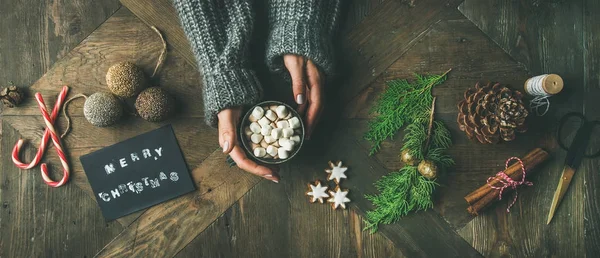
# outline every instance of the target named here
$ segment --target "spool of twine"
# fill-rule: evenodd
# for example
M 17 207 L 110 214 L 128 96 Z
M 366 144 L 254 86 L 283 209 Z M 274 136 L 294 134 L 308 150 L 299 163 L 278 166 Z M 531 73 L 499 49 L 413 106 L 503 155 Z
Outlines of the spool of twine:
M 548 98 L 553 95 L 557 94 L 563 90 L 564 84 L 563 80 L 559 75 L 555 74 L 544 74 L 530 78 L 525 82 L 524 87 L 526 93 L 534 97 L 534 98 L 530 103 L 530 107 L 532 111 L 535 111 L 538 116 L 542 116 L 546 114 L 549 109 L 550 105 Z

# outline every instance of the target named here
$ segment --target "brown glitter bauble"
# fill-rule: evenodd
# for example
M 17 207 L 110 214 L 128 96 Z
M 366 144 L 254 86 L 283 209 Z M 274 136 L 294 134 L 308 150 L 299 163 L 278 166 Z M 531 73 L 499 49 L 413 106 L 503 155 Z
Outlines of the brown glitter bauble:
M 118 98 L 113 95 L 109 93 L 103 92 L 99 92 L 91 95 L 85 101 L 83 110 L 85 118 L 94 126 L 102 127 L 109 126 L 115 123 L 122 117 L 123 113 L 123 108 Z
M 402 151 L 400 157 L 402 162 L 408 165 L 414 165 L 418 162 L 417 161 L 411 154 L 409 150 L 406 149 Z
M 142 70 L 134 64 L 130 62 L 120 62 L 110 67 L 106 75 L 106 79 L 107 85 L 110 91 L 115 95 L 122 98 L 128 98 L 132 97 L 136 95 L 146 87 L 146 78 Z
M 175 102 L 171 95 L 167 92 L 161 88 L 157 87 L 151 87 L 146 89 L 139 94 L 136 100 L 135 105 L 137 111 L 140 116 L 144 119 L 151 122 L 159 122 L 163 121 L 167 119 L 174 113 L 175 107 Z
M 424 160 L 420 162 L 418 166 L 418 170 L 422 176 L 423 175 L 426 178 L 431 180 L 436 178 L 437 176 L 437 171 L 438 169 L 434 162 L 426 160 Z

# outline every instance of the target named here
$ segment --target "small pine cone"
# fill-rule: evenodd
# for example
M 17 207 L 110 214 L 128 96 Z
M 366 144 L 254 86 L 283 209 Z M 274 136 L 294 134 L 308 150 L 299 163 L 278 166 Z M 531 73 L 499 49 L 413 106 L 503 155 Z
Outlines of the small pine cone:
M 20 89 L 15 86 L 10 86 L 6 88 L 3 88 L 0 92 L 0 98 L 5 106 L 11 108 L 15 107 L 22 103 L 22 102 L 24 98 L 24 94 Z
M 511 141 L 515 139 L 515 132 L 524 133 L 527 129 L 525 122 L 528 112 L 522 99 L 523 96 L 521 92 L 512 90 L 497 83 L 493 85 L 489 84 L 482 86 L 478 82 L 475 87 L 467 90 L 464 95 L 464 99 L 458 105 L 459 110 L 457 120 L 460 130 L 464 131 L 470 139 L 476 139 L 480 142 L 486 144 L 494 144 L 502 141 Z

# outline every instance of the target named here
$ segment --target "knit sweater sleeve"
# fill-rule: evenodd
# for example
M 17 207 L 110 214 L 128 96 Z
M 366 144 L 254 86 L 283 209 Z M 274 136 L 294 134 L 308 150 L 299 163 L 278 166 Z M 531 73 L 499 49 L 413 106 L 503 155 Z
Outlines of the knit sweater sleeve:
M 252 3 L 248 0 L 174 0 L 174 5 L 178 13 L 184 31 L 188 39 L 203 76 L 203 92 L 206 123 L 212 126 L 217 126 L 217 113 L 223 109 L 237 106 L 250 105 L 259 101 L 263 93 L 254 71 L 249 68 L 248 55 L 248 48 L 253 27 L 254 15 L 252 9 Z
M 282 56 L 285 54 L 295 54 L 305 56 L 314 62 L 324 71 L 326 75 L 330 75 L 334 71 L 332 38 L 338 22 L 340 7 L 340 0 L 269 0 L 269 14 L 270 32 L 267 44 L 266 59 L 269 68 L 273 71 L 280 71 L 284 68 Z

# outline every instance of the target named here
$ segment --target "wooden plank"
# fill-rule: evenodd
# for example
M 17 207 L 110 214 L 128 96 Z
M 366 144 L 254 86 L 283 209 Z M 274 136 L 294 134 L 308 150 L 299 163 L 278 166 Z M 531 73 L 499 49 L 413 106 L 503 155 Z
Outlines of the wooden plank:
M 9 81 L 13 81 L 17 86 L 26 87 L 32 84 L 40 77 L 58 60 L 78 44 L 117 10 L 121 6 L 117 0 L 97 1 L 86 1 L 82 0 L 68 1 L 1 1 L 0 6 L 2 13 L 0 20 L 0 33 L 2 40 L 0 47 L 0 85 L 5 86 Z
M 583 111 L 589 119 L 600 120 L 600 112 L 598 112 L 598 98 L 600 95 L 600 22 L 594 17 L 594 13 L 600 10 L 600 2 L 587 0 L 583 4 L 583 29 L 584 81 L 584 87 L 585 95 Z M 600 221 L 600 173 L 597 172 L 600 165 L 600 159 L 589 159 L 583 161 L 582 167 L 576 172 L 584 175 L 584 183 L 585 187 L 584 191 L 584 227 L 585 253 L 588 258 L 600 255 Z M 595 130 L 596 136 L 590 140 L 590 144 L 593 148 L 598 149 L 600 145 L 600 130 Z
M 194 257 L 200 248 L 203 257 L 334 257 L 400 257 L 399 249 L 394 248 L 394 244 L 380 234 L 372 235 L 362 230 L 364 226 L 363 219 L 351 210 L 332 210 L 329 204 L 309 203 L 305 194 L 308 182 L 318 179 L 327 184 L 324 169 L 328 163 L 315 163 L 313 157 L 305 153 L 294 159 L 292 163 L 281 168 L 281 180 L 278 185 L 268 181 L 262 182 L 246 194 L 238 203 L 233 206 L 218 220 L 179 253 L 177 257 Z M 333 182 L 329 182 L 330 187 L 334 186 Z
M 446 17 L 448 13 L 453 11 L 461 1 L 447 1 L 443 3 L 433 0 L 424 0 L 417 3 L 413 8 L 399 1 L 386 1 L 376 7 L 372 12 L 378 14 L 368 16 L 341 40 L 341 54 L 339 62 L 340 66 L 338 74 L 346 76 L 343 91 L 339 92 L 340 98 L 346 101 L 350 100 L 364 89 L 409 49 L 416 44 L 421 37 L 435 24 Z
M 68 185 L 59 189 L 51 189 L 43 183 L 38 169 L 25 171 L 17 168 L 6 159 L 0 163 L 0 202 L 2 206 L 0 210 L 0 257 L 51 257 L 92 256 L 122 230 L 122 226 L 117 223 L 106 224 L 96 203 L 85 195 L 83 191 L 73 185 Z M 3 137 L 0 148 L 5 153 L 10 153 L 14 143 L 21 135 L 7 122 L 3 121 Z M 29 158 L 33 157 L 35 151 L 29 150 L 24 153 L 24 157 Z
M 96 256 L 101 257 L 129 257 L 133 256 L 140 257 L 154 256 L 159 257 L 172 257 L 182 249 L 241 197 L 251 188 L 258 183 L 261 179 L 238 169 L 237 167 L 231 168 L 226 165 L 225 157 L 220 150 L 216 150 L 198 167 L 191 172 L 197 187 L 197 191 L 150 208 L 109 244 L 102 249 Z
M 218 147 L 216 133 L 203 122 L 203 102 L 199 100 L 200 91 L 198 73 L 178 53 L 171 52 L 153 85 L 160 85 L 174 95 L 179 104 L 179 111 L 176 117 L 161 124 L 150 123 L 131 116 L 126 117 L 117 125 L 105 128 L 95 127 L 86 122 L 82 115 L 83 100 L 75 101 L 68 107 L 74 122 L 71 133 L 64 141 L 73 169 L 72 182 L 94 197 L 79 161 L 79 156 L 121 141 L 150 130 L 157 128 L 166 123 L 172 123 L 177 133 L 180 145 L 185 155 L 187 164 L 191 169 L 197 166 Z M 124 7 L 116 13 L 99 28 L 62 59 L 45 75 L 30 88 L 32 92 L 37 91 L 42 92 L 48 105 L 52 105 L 61 86 L 65 84 L 71 86 L 71 95 L 78 93 L 91 94 L 98 91 L 106 91 L 105 72 L 114 63 L 125 60 L 133 60 L 150 75 L 157 57 L 160 52 L 161 44 L 154 32 Z M 37 146 L 42 135 L 43 124 L 36 102 L 31 97 L 19 109 L 9 109 L 4 111 L 4 120 L 10 123 L 27 139 Z M 139 212 L 117 220 L 124 225 L 128 225 L 139 216 Z M 62 117 L 58 120 L 59 128 L 65 128 L 66 121 Z M 49 151 L 49 159 L 56 160 L 53 152 Z
M 548 132 L 554 131 L 558 118 L 566 112 L 583 110 L 582 100 L 586 99 L 592 92 L 584 88 L 586 58 L 584 52 L 583 12 L 594 12 L 583 8 L 582 1 L 556 2 L 522 1 L 518 2 L 498 1 L 483 4 L 468 0 L 460 8 L 461 12 L 513 57 L 526 65 L 533 74 L 548 73 L 558 73 L 564 78 L 566 87 L 562 93 L 551 99 L 553 109 L 543 124 Z M 478 218 L 461 230 L 461 234 L 484 255 L 539 256 L 584 256 L 587 248 L 592 248 L 584 244 L 584 236 L 587 231 L 585 221 L 598 220 L 598 215 L 589 217 L 584 213 L 588 206 L 580 204 L 598 201 L 585 199 L 586 184 L 584 176 L 576 176 L 555 217 L 550 225 L 546 226 L 546 219 L 551 200 L 562 169 L 565 151 L 559 150 L 554 152 L 554 157 L 545 167 L 545 174 L 536 174 L 532 178 L 536 186 L 523 190 L 536 197 L 518 201 L 519 215 L 502 213 L 504 206 L 496 205 L 496 211 L 492 210 Z M 555 143 L 554 135 L 550 135 L 542 140 L 550 146 Z M 581 167 L 577 173 L 585 175 L 589 173 L 586 167 Z

